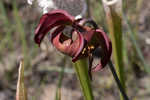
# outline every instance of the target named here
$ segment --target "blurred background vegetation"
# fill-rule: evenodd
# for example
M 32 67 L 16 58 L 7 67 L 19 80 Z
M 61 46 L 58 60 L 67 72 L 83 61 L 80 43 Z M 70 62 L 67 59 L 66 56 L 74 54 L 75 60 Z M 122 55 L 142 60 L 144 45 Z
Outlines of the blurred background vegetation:
M 0 0 L 0 100 L 15 100 L 16 87 L 18 71 L 19 63 L 19 59 L 23 57 L 25 62 L 25 84 L 27 88 L 29 100 L 54 100 L 55 98 L 57 88 L 61 86 L 61 96 L 62 100 L 84 100 L 80 89 L 79 84 L 72 66 L 71 59 L 64 57 L 64 55 L 58 52 L 49 42 L 46 37 L 40 48 L 35 44 L 33 39 L 34 35 L 34 31 L 37 25 L 42 14 L 40 10 L 37 6 L 37 4 L 33 5 L 28 5 L 26 0 Z M 127 92 L 130 98 L 134 100 L 150 100 L 150 78 L 149 74 L 150 66 L 150 27 L 150 5 L 149 0 L 123 0 L 123 39 L 124 43 L 123 48 L 124 65 L 126 78 L 125 80 L 126 82 Z M 118 89 L 108 68 L 106 67 L 101 71 L 93 74 L 93 80 L 92 84 L 94 92 L 95 100 L 119 100 Z M 88 0 L 88 5 L 89 9 L 88 12 L 88 16 L 94 19 L 100 27 L 102 27 L 108 33 L 108 29 L 106 23 L 105 15 L 101 0 Z M 70 4 L 68 0 L 54 0 L 58 8 L 69 9 L 65 7 L 70 7 L 69 12 L 76 15 L 76 13 L 70 8 L 76 5 L 83 7 L 82 0 L 79 0 L 78 3 Z

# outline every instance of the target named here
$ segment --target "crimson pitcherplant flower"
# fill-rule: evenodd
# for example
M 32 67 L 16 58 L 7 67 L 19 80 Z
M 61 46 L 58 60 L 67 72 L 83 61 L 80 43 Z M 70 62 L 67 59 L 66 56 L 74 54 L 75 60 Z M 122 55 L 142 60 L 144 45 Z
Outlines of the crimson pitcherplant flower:
M 63 10 L 54 10 L 47 13 L 42 16 L 38 25 L 35 31 L 35 35 L 34 39 L 37 44 L 40 45 L 41 42 L 46 34 L 50 31 L 51 31 L 50 38 L 51 43 L 53 44 L 55 48 L 59 50 L 61 52 L 72 57 L 72 61 L 74 62 L 80 59 L 84 58 L 89 57 L 89 70 L 96 71 L 101 69 L 106 66 L 106 65 L 110 59 L 112 51 L 112 47 L 110 39 L 108 38 L 106 34 L 102 29 L 96 28 L 92 28 L 88 26 L 87 26 L 84 24 L 88 21 L 85 19 L 78 19 L 78 20 L 73 16 L 72 16 L 65 11 Z M 94 50 L 100 47 L 101 49 L 101 51 L 100 52 L 102 56 L 99 62 L 96 66 L 92 68 L 93 54 Z M 68 26 L 72 27 L 72 31 L 70 32 L 71 36 L 72 37 L 69 37 L 64 34 L 63 35 L 63 30 Z

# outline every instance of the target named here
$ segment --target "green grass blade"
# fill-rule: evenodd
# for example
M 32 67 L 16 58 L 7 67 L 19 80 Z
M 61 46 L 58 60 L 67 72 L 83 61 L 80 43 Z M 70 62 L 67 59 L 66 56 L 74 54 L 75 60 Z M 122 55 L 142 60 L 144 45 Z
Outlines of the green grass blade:
M 74 65 L 75 70 L 77 75 L 80 82 L 80 85 L 82 89 L 85 99 L 86 100 L 94 100 L 93 94 L 92 91 L 91 82 L 89 81 L 91 81 L 89 76 L 88 73 L 88 67 L 87 60 L 85 59 L 80 59 L 82 60 L 78 60 Z
M 0 51 L 5 48 L 6 48 L 6 44 L 8 43 L 8 48 L 12 48 L 13 46 L 12 42 L 11 39 L 12 41 L 11 37 L 11 33 L 12 29 L 10 25 L 10 23 L 7 16 L 6 11 L 4 6 L 3 1 L 0 1 L 0 11 L 1 15 L 0 13 L 0 18 L 2 21 L 3 23 L 4 21 L 4 27 L 5 27 L 7 31 L 6 36 L 0 41 L 2 41 L 0 44 Z M 0 38 L 1 39 L 1 36 Z
M 61 100 L 61 89 L 62 81 L 64 76 L 65 70 L 66 58 L 67 60 L 66 55 L 63 60 L 64 64 L 62 65 L 61 70 L 59 74 L 59 79 L 56 92 L 55 100 Z
M 57 88 L 55 100 L 61 100 L 61 88 Z
M 145 73 L 146 71 L 149 75 L 150 73 L 150 69 L 146 63 L 142 53 L 139 46 L 136 41 L 136 40 L 134 36 L 134 32 L 131 27 L 131 25 L 129 21 L 125 15 L 123 15 L 123 19 L 124 19 L 127 25 L 128 30 L 130 34 L 129 33 L 130 40 L 131 40 L 134 47 L 140 59 L 141 60 L 144 67 Z
M 14 0 L 13 3 L 13 8 L 14 10 L 13 11 L 14 19 L 16 23 L 16 29 L 20 36 L 21 43 L 22 47 L 22 51 L 24 56 L 24 58 L 26 62 L 25 61 L 25 66 L 30 63 L 28 62 L 30 61 L 28 56 L 26 55 L 28 55 L 27 52 L 27 43 L 26 39 L 25 32 L 23 24 L 19 15 L 19 12 L 17 7 L 16 0 Z

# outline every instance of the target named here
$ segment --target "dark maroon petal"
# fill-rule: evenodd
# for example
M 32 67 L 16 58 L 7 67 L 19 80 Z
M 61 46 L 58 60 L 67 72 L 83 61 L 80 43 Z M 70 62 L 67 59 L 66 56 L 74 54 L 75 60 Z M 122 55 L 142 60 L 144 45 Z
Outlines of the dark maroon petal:
M 89 30 L 83 33 L 84 37 L 84 39 L 88 42 L 92 42 L 92 41 L 92 39 L 95 33 L 95 30 Z M 97 42 L 98 41 L 93 41 L 93 42 Z
M 84 39 L 81 34 L 75 31 L 71 34 L 75 34 L 77 35 L 77 39 L 73 41 L 71 38 L 69 38 L 62 33 L 61 32 L 63 29 L 62 25 L 61 27 L 56 28 L 54 32 L 52 33 L 51 40 L 52 43 L 55 47 L 57 49 L 61 52 L 70 56 L 73 57 L 73 61 L 76 61 L 77 59 L 77 58 L 82 50 L 84 46 Z
M 36 43 L 40 45 L 41 42 L 44 37 L 48 32 L 49 31 L 53 28 L 60 25 L 65 25 L 72 24 L 74 20 L 74 17 L 68 14 L 66 11 L 62 10 L 55 10 L 53 11 L 52 11 L 43 15 L 40 20 L 40 22 L 35 31 L 35 35 L 34 39 Z
M 60 26 L 56 28 L 50 35 L 50 42 L 53 43 L 53 39 L 60 33 L 62 33 L 63 29 L 64 31 L 65 26 Z
M 100 29 L 97 29 L 96 31 L 99 36 L 100 40 L 101 47 L 102 45 L 106 51 L 112 51 L 112 49 L 111 45 L 112 47 L 110 39 L 108 37 L 104 31 Z
M 35 31 L 35 35 L 34 39 L 36 43 L 40 45 L 40 43 L 43 37 L 43 34 L 40 34 L 39 32 L 41 28 L 44 24 L 44 23 L 46 20 L 48 16 L 46 14 L 44 15 L 40 18 L 40 21 Z
M 104 54 L 102 54 L 103 56 L 100 61 L 98 65 L 95 65 L 97 66 L 93 68 L 92 71 L 97 71 L 105 67 L 108 62 L 109 62 L 112 52 L 112 45 L 110 40 L 107 36 L 105 32 L 103 30 L 97 29 L 96 31 L 98 35 L 99 39 L 100 45 L 102 48 L 102 52 L 100 52 Z

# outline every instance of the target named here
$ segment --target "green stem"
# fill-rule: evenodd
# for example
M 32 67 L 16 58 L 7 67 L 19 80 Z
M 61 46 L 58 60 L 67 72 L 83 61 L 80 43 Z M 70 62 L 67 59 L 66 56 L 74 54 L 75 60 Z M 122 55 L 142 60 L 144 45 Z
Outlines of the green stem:
M 93 96 L 91 84 L 89 75 L 88 74 L 88 68 L 87 59 L 82 59 L 78 61 L 74 64 L 74 67 L 77 75 L 80 82 L 81 87 L 85 98 L 85 100 L 94 100 L 94 97 Z

